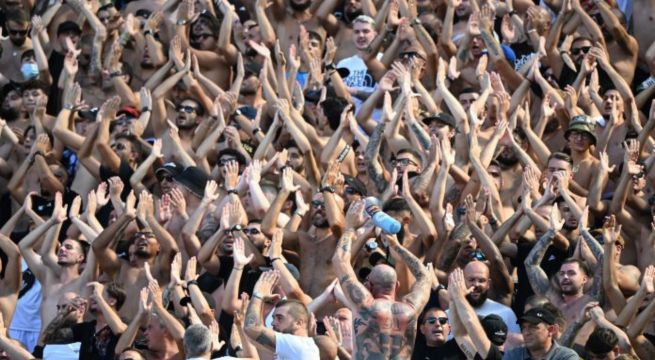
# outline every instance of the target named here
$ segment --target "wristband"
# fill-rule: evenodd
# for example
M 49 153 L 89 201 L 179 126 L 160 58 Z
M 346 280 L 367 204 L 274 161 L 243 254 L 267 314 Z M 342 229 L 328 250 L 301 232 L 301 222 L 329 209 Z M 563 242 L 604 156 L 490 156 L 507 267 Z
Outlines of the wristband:
M 63 108 L 67 110 L 72 110 L 74 109 L 74 105 L 70 104 L 64 104 Z
M 433 290 L 437 292 L 438 292 L 442 290 L 446 290 L 447 289 L 444 285 L 440 284 Z
M 187 282 L 187 287 L 192 286 L 190 285 L 194 285 L 198 286 L 197 280 L 191 280 Z
M 257 127 L 252 130 L 252 134 L 254 135 L 261 131 L 262 130 L 258 127 Z
M 320 188 L 319 192 L 322 193 L 327 191 L 333 194 L 336 192 L 335 188 L 331 186 L 324 186 Z
M 294 210 L 294 215 L 296 215 L 302 218 L 304 215 L 304 213 L 301 214 L 301 213 L 296 210 L 295 212 Z
M 244 270 L 244 267 L 239 267 L 241 268 L 237 267 L 233 267 L 233 270 L 237 270 L 241 271 Z
M 510 17 L 516 15 L 516 11 L 513 9 L 508 13 Z
M 335 68 L 334 64 L 327 64 L 326 63 L 325 68 L 326 71 L 331 70 L 336 70 L 336 66 Z
M 238 195 L 238 191 L 235 189 L 231 189 L 227 190 L 227 193 L 229 194 L 233 194 Z
M 119 71 L 117 71 L 110 73 L 110 78 L 114 78 L 117 77 L 122 76 L 124 75 L 120 69 Z
M 422 23 L 418 17 L 414 19 L 411 22 L 411 26 L 419 25 L 422 24 Z
M 271 259 L 271 263 L 272 263 L 277 260 L 283 260 L 279 257 L 276 257 Z
M 348 145 L 346 145 L 342 151 L 340 153 L 337 158 L 337 160 L 340 164 L 344 160 L 350 150 L 351 147 Z
M 263 296 L 259 293 L 257 292 L 253 292 L 252 297 L 254 299 L 256 299 L 263 300 Z
M 140 112 L 142 113 L 147 112 L 151 112 L 151 109 L 146 107 L 143 107 Z

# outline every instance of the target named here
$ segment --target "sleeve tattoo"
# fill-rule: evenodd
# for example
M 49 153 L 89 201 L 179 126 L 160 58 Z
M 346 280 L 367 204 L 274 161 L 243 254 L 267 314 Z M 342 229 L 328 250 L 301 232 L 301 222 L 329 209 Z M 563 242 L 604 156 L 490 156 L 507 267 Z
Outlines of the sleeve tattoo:
M 526 271 L 528 275 L 529 281 L 535 293 L 541 295 L 545 295 L 550 286 L 548 278 L 546 274 L 540 266 L 540 264 L 545 254 L 555 235 L 554 230 L 548 230 L 536 243 L 525 260 Z

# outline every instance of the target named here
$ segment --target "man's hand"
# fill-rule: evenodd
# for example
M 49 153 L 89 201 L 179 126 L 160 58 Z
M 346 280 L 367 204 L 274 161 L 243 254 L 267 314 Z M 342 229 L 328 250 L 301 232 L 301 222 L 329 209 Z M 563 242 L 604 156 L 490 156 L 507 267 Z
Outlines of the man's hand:
M 599 167 L 600 171 L 602 174 L 606 174 L 614 171 L 616 166 L 617 165 L 614 165 L 610 166 L 609 159 L 607 152 L 603 151 L 602 150 L 599 154 L 599 158 L 600 162 Z
M 141 316 L 149 315 L 151 311 L 152 307 L 152 300 L 149 295 L 148 287 L 145 287 L 141 289 L 139 297 L 139 303 L 138 314 L 143 315 Z
M 561 216 L 560 212 L 556 203 L 552 206 L 549 218 L 549 229 L 555 231 L 553 232 L 558 232 L 562 229 L 565 222 L 565 220 L 561 218 Z
M 473 287 L 467 288 L 466 283 L 464 279 L 464 272 L 459 268 L 457 268 L 449 275 L 448 292 L 453 300 L 463 300 L 468 294 L 472 292 Z
M 169 287 L 172 287 L 184 285 L 184 283 L 181 279 L 182 263 L 182 259 L 181 252 L 178 252 L 173 259 L 171 264 L 170 279 Z
M 274 298 L 273 291 L 279 280 L 280 276 L 277 271 L 267 271 L 262 274 L 257 282 L 254 287 L 253 292 L 253 298 L 260 297 L 264 301 Z
M 150 295 L 151 300 L 155 307 L 161 309 L 163 308 L 162 292 L 156 280 L 150 280 L 148 284 L 148 288 Z
M 238 183 L 239 175 L 238 170 L 239 172 L 239 165 L 237 161 L 231 160 L 225 165 L 226 169 L 225 182 L 225 190 L 235 190 Z
M 273 233 L 271 244 L 269 248 L 269 252 L 268 255 L 269 259 L 274 259 L 283 257 L 282 256 L 283 233 L 282 229 L 276 229 Z
M 87 286 L 88 287 L 92 288 L 92 293 L 91 297 L 97 301 L 99 299 L 104 299 L 103 296 L 104 288 L 105 288 L 103 284 L 99 282 L 95 281 L 88 283 Z
M 250 254 L 247 258 L 245 255 L 245 247 L 243 239 L 239 237 L 235 237 L 234 241 L 233 250 L 234 268 L 236 269 L 243 270 L 244 266 L 249 264 L 252 260 L 254 258 L 254 254 Z
M 283 171 L 282 176 L 280 180 L 280 190 L 283 191 L 289 192 L 289 193 L 297 191 L 300 189 L 300 185 L 294 185 L 293 180 L 293 171 L 292 169 L 287 167 Z
M 331 161 L 329 164 L 321 182 L 321 187 L 332 186 L 333 188 L 336 184 L 340 171 L 340 163 L 336 161 Z
M 179 188 L 175 187 L 169 192 L 171 199 L 171 203 L 177 214 L 183 218 L 188 219 L 187 208 L 187 204 L 183 194 Z
M 655 277 L 655 266 L 651 265 L 645 269 L 642 279 L 641 283 L 640 290 L 644 292 L 648 295 L 655 293 L 655 283 L 654 285 Z
M 63 223 L 67 218 L 66 216 L 67 214 L 68 205 L 63 206 L 63 202 L 62 195 L 59 191 L 55 195 L 54 207 L 51 219 L 56 223 L 59 224 Z
M 206 185 L 203 198 L 201 202 L 206 205 L 212 204 L 212 203 L 218 199 L 218 192 L 217 194 L 218 187 L 217 183 L 213 180 L 209 180 Z
M 197 280 L 199 276 L 197 272 L 197 258 L 194 256 L 189 259 L 187 263 L 184 280 L 188 283 L 188 282 Z
M 345 217 L 345 230 L 356 230 L 362 226 L 366 221 L 366 217 L 364 214 L 365 200 L 358 200 L 360 201 L 353 202 L 350 206 Z

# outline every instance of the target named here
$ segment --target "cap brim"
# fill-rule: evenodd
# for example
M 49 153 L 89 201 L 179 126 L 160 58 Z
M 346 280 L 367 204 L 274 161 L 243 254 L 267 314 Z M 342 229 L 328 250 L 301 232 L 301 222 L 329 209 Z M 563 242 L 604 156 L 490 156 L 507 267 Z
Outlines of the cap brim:
M 547 323 L 544 319 L 534 316 L 523 316 L 517 321 L 519 324 L 525 322 L 531 323 L 532 324 Z

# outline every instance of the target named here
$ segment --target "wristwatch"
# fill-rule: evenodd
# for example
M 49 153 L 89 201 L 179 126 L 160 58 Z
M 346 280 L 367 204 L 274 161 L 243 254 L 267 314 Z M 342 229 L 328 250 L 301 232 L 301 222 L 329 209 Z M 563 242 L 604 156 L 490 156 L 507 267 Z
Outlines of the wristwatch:
M 176 25 L 187 25 L 189 21 L 181 19 L 179 19 L 176 21 Z
M 230 232 L 241 231 L 243 230 L 241 225 L 237 224 L 235 225 L 234 226 L 230 228 Z
M 411 26 L 413 26 L 422 24 L 421 20 L 418 17 L 416 18 L 411 21 Z
M 319 189 L 319 193 L 320 191 L 321 193 L 326 192 L 326 191 L 334 194 L 336 191 L 334 187 L 327 185 L 329 186 L 324 186 Z

